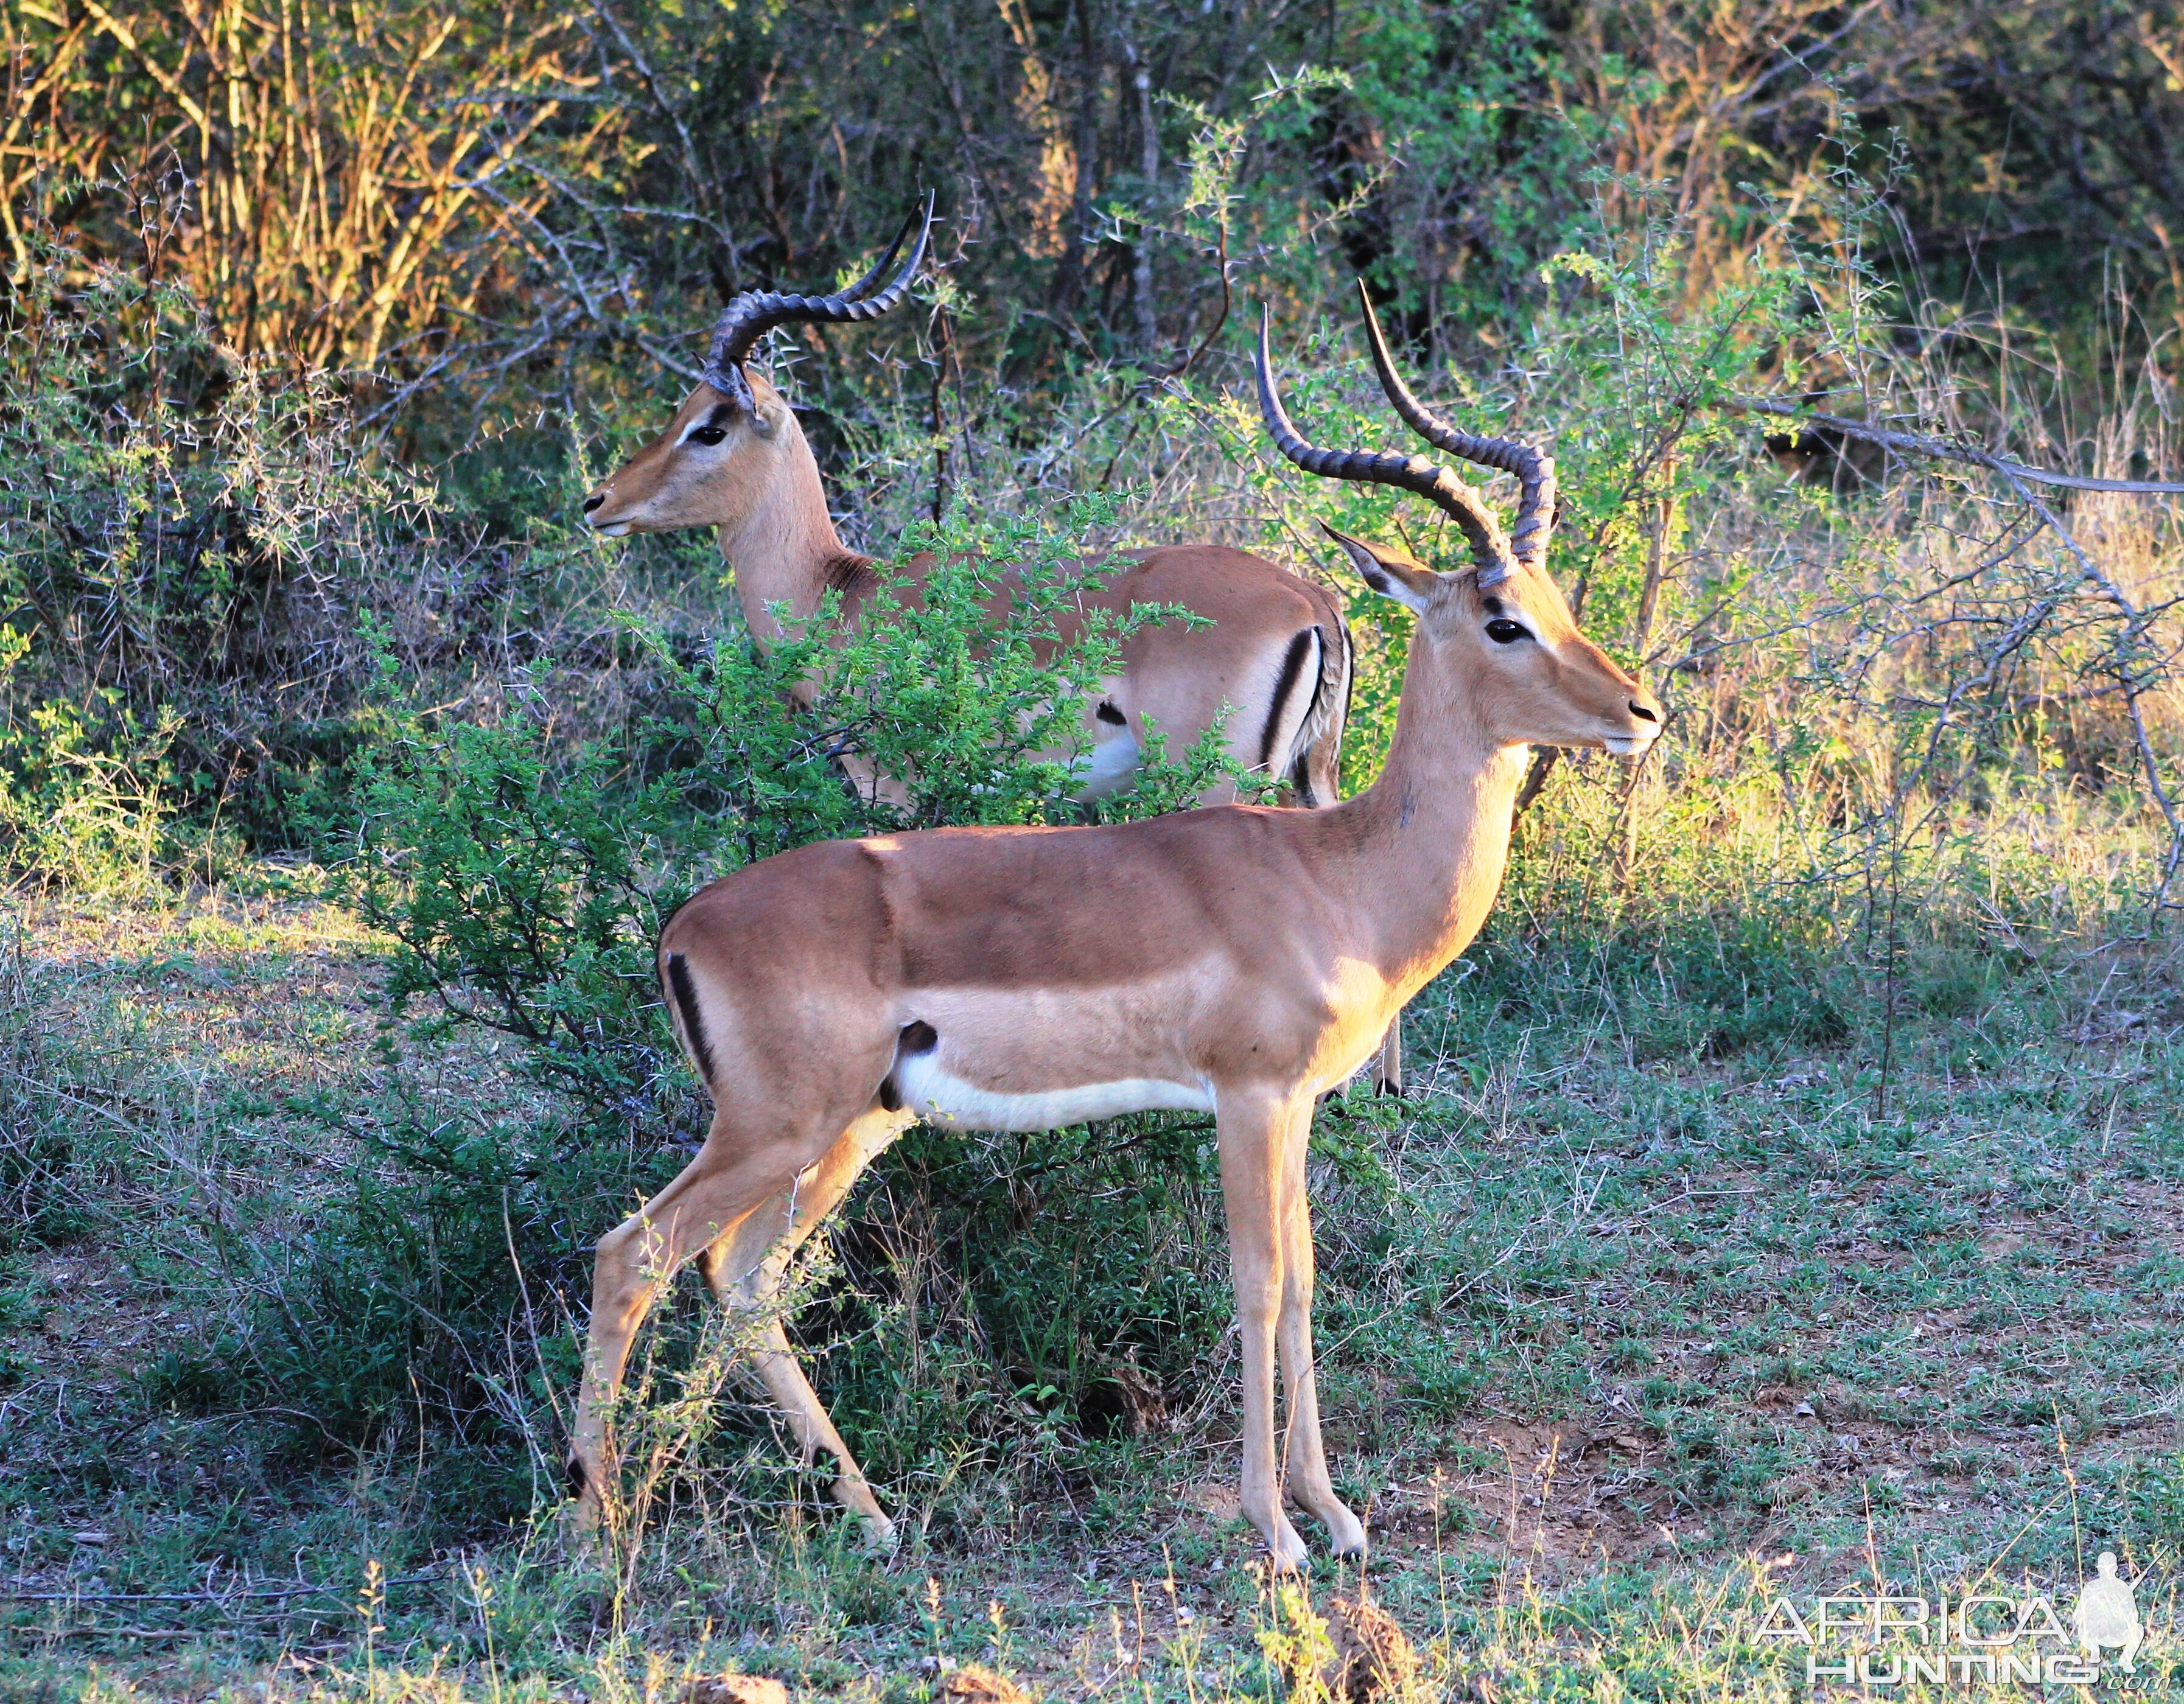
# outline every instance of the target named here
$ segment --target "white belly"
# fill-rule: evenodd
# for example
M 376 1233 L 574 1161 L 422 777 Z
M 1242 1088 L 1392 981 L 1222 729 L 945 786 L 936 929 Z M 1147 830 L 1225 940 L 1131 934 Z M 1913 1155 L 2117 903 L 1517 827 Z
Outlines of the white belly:
M 1003 1094 L 984 1089 L 945 1073 L 936 1063 L 936 1051 L 901 1058 L 894 1073 L 906 1109 L 930 1122 L 985 1131 L 1037 1132 L 1153 1109 L 1213 1111 L 1215 1104 L 1210 1086 L 1134 1078 L 1031 1094 Z
M 1135 781 L 1142 755 L 1136 742 L 1127 732 L 1119 732 L 1113 737 L 1099 743 L 1077 760 L 1079 788 L 1076 796 L 1081 799 L 1096 799 L 1125 789 Z

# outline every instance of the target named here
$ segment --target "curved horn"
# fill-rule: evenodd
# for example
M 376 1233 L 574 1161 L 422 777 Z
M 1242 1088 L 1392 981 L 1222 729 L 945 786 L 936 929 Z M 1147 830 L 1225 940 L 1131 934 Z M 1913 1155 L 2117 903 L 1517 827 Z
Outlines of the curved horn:
M 1384 393 L 1404 420 L 1435 447 L 1453 454 L 1513 474 L 1520 482 L 1519 510 L 1513 540 L 1516 561 L 1527 568 L 1543 569 L 1554 520 L 1557 485 L 1554 458 L 1520 442 L 1471 434 L 1446 422 L 1420 403 L 1395 369 L 1364 281 L 1357 281 L 1373 359 Z
M 1478 565 L 1478 585 L 1484 590 L 1507 578 L 1513 565 L 1509 543 L 1498 521 L 1479 493 L 1447 470 L 1421 457 L 1365 451 L 1342 452 L 1316 447 L 1301 437 L 1287 415 L 1274 388 L 1269 349 L 1270 311 L 1263 305 L 1255 364 L 1262 415 L 1276 444 L 1285 457 L 1306 471 L 1329 477 L 1390 486 L 1427 498 L 1455 520 L 1470 543 Z
M 883 315 L 900 303 L 924 259 L 933 217 L 934 198 L 929 191 L 922 209 L 913 210 L 880 260 L 866 276 L 839 293 L 811 296 L 764 291 L 746 292 L 733 300 L 717 320 L 702 376 L 713 387 L 749 412 L 755 404 L 742 366 L 759 337 L 775 327 L 788 323 L 866 321 Z M 914 227 L 917 234 L 900 273 L 885 287 L 872 294 L 875 283 L 892 265 Z

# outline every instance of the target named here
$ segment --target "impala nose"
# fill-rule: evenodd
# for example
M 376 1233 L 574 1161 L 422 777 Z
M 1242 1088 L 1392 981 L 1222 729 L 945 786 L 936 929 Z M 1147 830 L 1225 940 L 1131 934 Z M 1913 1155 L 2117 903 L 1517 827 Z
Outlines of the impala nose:
M 1635 717 L 1648 722 L 1658 723 L 1659 720 L 1658 714 L 1635 700 L 1630 700 L 1628 704 L 1629 710 Z
M 604 502 L 604 494 L 603 493 L 592 494 L 582 502 L 582 513 L 588 515 L 598 510 Z

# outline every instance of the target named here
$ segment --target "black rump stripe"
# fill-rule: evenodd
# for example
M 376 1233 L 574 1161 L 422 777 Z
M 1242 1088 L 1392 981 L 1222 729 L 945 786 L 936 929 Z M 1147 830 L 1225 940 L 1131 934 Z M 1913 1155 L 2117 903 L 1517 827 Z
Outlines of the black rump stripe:
M 667 961 L 667 981 L 687 1040 L 709 1090 L 714 1083 L 715 1066 L 694 986 L 683 955 L 670 954 Z
M 1308 657 L 1317 627 L 1301 629 L 1295 635 L 1287 649 L 1262 735 L 1258 767 L 1262 771 L 1268 769 L 1274 760 L 1273 744 L 1282 725 L 1287 704 L 1296 686 Z

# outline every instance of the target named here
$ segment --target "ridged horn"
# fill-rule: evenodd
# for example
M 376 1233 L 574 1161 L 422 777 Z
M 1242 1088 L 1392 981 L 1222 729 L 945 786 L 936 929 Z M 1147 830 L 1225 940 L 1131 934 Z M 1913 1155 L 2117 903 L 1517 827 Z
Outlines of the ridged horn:
M 1424 407 L 1396 370 L 1364 281 L 1357 282 L 1373 362 L 1385 394 L 1405 421 L 1435 446 L 1451 454 L 1516 476 L 1520 484 L 1518 515 L 1512 540 L 1516 562 L 1527 568 L 1543 569 L 1554 520 L 1557 487 L 1554 458 L 1522 442 L 1473 434 L 1455 426 Z
M 742 366 L 759 338 L 772 329 L 788 323 L 861 322 L 881 317 L 901 302 L 925 258 L 933 211 L 933 196 L 929 191 L 921 209 L 912 211 L 875 267 L 848 289 L 834 294 L 808 295 L 760 291 L 744 292 L 731 302 L 716 321 L 702 376 L 713 387 L 749 412 L 755 404 Z M 907 259 L 890 282 L 873 294 L 874 285 L 891 270 L 914 229 L 916 235 Z
M 1511 573 L 1514 561 L 1507 537 L 1480 493 L 1446 469 L 1421 456 L 1368 451 L 1337 451 L 1314 446 L 1300 436 L 1283 406 L 1273 379 L 1269 345 L 1270 310 L 1263 306 L 1255 363 L 1262 415 L 1278 448 L 1287 459 L 1306 471 L 1328 477 L 1387 485 L 1427 498 L 1454 519 L 1469 543 L 1478 565 L 1478 585 L 1483 589 L 1499 583 Z

